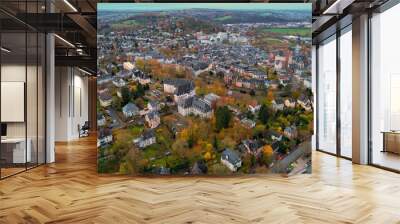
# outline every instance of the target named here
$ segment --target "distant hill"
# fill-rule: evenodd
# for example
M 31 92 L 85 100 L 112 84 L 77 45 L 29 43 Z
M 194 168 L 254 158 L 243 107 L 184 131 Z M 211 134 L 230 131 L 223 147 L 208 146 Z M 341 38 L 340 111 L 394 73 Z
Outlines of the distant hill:
M 165 31 L 171 31 L 177 28 L 183 29 L 185 33 L 190 32 L 196 32 L 201 30 L 205 33 L 223 31 L 222 24 L 249 23 L 276 23 L 299 22 L 307 22 L 311 23 L 311 14 L 307 12 L 299 11 L 273 10 L 268 11 L 264 10 L 229 10 L 207 9 L 186 9 L 188 10 L 164 11 L 138 12 L 131 12 L 127 11 L 121 12 L 99 12 L 99 17 L 98 26 L 100 31 L 108 30 L 111 28 L 114 30 L 131 30 L 151 25 L 161 25 Z M 175 18 L 173 23 L 168 22 L 170 18 Z
M 192 16 L 185 13 L 178 15 L 174 13 L 158 13 L 153 12 L 149 13 L 143 13 L 127 17 L 117 21 L 113 22 L 111 26 L 115 30 L 128 29 L 132 29 L 147 27 L 152 25 L 161 27 L 163 31 L 171 32 L 177 29 L 181 29 L 185 33 L 189 33 L 201 31 L 208 33 L 218 32 L 224 30 L 220 23 L 207 21 L 202 18 Z
M 207 10 L 203 9 L 198 10 L 196 9 L 191 9 L 189 10 L 176 11 L 174 12 L 168 12 L 171 14 L 182 15 L 189 15 L 196 18 L 210 20 L 214 22 L 226 24 L 241 23 L 250 23 L 285 22 L 311 22 L 311 15 L 309 12 L 297 11 L 274 10 L 268 11 L 263 10 L 258 11 L 234 10 L 215 10 L 211 9 Z

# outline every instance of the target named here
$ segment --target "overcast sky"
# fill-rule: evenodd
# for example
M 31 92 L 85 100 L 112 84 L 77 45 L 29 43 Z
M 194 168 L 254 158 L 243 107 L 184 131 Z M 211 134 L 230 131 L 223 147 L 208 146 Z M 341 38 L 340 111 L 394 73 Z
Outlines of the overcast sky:
M 308 11 L 311 13 L 311 3 L 98 3 L 98 11 L 124 11 L 128 10 L 141 11 L 162 11 L 173 10 L 196 9 L 212 9 L 235 10 L 285 10 Z

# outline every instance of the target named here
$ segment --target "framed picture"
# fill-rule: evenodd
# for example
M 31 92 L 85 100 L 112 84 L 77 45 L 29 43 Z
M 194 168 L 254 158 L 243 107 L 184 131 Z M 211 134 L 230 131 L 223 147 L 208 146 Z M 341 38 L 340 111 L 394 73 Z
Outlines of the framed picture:
M 311 172 L 311 138 L 313 131 L 313 107 L 311 85 L 311 4 L 227 3 L 187 3 L 183 4 L 163 3 L 98 3 L 98 109 L 98 173 L 117 173 L 139 175 L 212 175 L 216 176 L 238 174 L 273 173 L 295 174 Z

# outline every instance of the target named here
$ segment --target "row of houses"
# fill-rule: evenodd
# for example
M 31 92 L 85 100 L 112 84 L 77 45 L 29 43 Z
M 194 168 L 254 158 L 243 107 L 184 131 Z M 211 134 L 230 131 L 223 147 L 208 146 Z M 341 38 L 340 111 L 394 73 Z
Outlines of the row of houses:
M 233 172 L 235 172 L 241 167 L 242 163 L 239 152 L 246 153 L 253 155 L 257 157 L 261 155 L 264 145 L 261 141 L 254 139 L 244 139 L 238 146 L 238 150 L 226 149 L 222 152 L 221 157 L 221 163 L 231 170 Z M 285 136 L 290 139 L 297 137 L 297 128 L 294 126 L 290 126 L 285 128 L 283 135 L 277 132 L 272 130 L 267 133 L 269 139 L 273 142 L 271 145 L 273 152 L 277 152 L 279 148 L 279 142 L 282 141 L 283 136 Z
M 268 81 L 264 79 L 250 78 L 245 78 L 238 75 L 236 75 L 232 73 L 225 73 L 224 76 L 224 81 L 226 84 L 235 86 L 239 88 L 255 89 L 264 88 L 268 87 Z
M 284 99 L 278 98 L 273 100 L 272 103 L 272 107 L 275 111 L 279 110 L 283 110 L 285 107 L 290 108 L 294 108 L 298 105 L 302 107 L 303 109 L 307 111 L 311 111 L 313 107 L 312 101 L 306 96 L 305 95 L 301 95 L 297 100 L 295 100 L 291 98 Z

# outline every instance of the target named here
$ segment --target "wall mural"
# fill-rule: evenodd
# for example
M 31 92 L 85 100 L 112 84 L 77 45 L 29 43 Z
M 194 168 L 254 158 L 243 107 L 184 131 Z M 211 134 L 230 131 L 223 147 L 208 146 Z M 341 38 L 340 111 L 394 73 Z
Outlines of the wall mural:
M 161 3 L 99 3 L 98 8 L 98 100 L 97 104 L 98 140 L 98 173 L 116 173 L 138 175 L 221 175 L 267 173 L 283 173 L 288 175 L 311 172 L 311 138 L 313 131 L 313 98 L 311 88 L 311 4 L 282 4 L 248 3 L 239 4 L 211 3 L 171 4 Z

